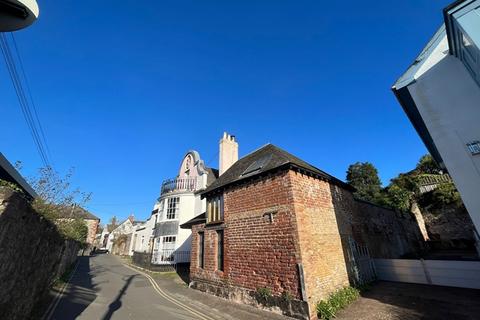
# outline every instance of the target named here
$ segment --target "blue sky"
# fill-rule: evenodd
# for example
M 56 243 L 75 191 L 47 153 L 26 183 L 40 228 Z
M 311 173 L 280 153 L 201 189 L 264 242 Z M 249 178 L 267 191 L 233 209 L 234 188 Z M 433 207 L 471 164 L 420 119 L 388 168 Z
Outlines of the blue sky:
M 66 1 L 40 0 L 40 19 L 32 26 L 15 34 L 55 167 L 60 173 L 75 166 L 74 185 L 94 194 L 88 208 L 105 222 L 113 215 L 123 219 L 133 212 L 138 219 L 148 218 L 159 192 L 162 180 L 175 176 L 183 156 L 190 149 L 196 149 L 209 166 L 218 167 L 218 141 L 224 130 L 235 134 L 239 142 L 241 157 L 269 141 L 343 180 L 348 165 L 357 161 L 370 161 L 376 165 L 385 184 L 397 174 L 411 169 L 426 150 L 390 90 L 392 84 L 410 64 L 442 22 L 442 10 L 450 1 L 415 0 L 399 1 L 188 1 Z M 2 127 L 0 149 L 11 161 L 22 160 L 24 175 L 33 175 L 41 163 L 29 133 L 2 59 L 0 63 L 0 84 Z

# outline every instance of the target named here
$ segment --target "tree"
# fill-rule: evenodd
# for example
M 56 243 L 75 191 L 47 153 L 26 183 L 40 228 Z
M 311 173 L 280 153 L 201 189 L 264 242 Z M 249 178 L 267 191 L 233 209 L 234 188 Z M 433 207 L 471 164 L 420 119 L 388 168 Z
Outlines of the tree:
M 374 165 L 368 162 L 357 162 L 357 163 L 350 165 L 347 171 L 347 182 L 351 185 L 356 188 L 355 196 L 360 199 L 363 200 L 376 203 L 381 192 L 382 188 L 380 179 L 378 175 L 378 172 Z
M 418 190 L 417 180 L 416 175 L 400 173 L 397 177 L 391 180 L 391 182 L 384 191 L 386 200 L 386 205 L 392 208 L 402 211 L 408 211 L 410 210 Z
M 419 174 L 442 174 L 442 170 L 441 169 L 431 155 L 427 154 L 427 155 L 422 156 L 416 166 L 415 171 Z
M 91 193 L 82 192 L 79 188 L 72 188 L 71 183 L 71 179 L 75 170 L 71 167 L 64 176 L 62 176 L 50 166 L 43 167 L 38 170 L 38 176 L 29 178 L 29 182 L 40 197 L 38 198 L 48 204 L 53 204 L 67 207 L 76 206 L 83 206 L 91 199 Z
M 413 196 L 413 193 L 407 190 L 396 184 L 390 184 L 386 189 L 386 205 L 392 208 L 402 211 L 409 211 L 411 208 Z
M 118 220 L 115 215 L 108 221 L 111 222 L 104 227 L 106 227 L 108 232 L 110 232 L 117 228 L 119 224 L 118 225 Z
M 60 233 L 65 237 L 84 243 L 88 234 L 88 228 L 84 220 L 73 215 L 75 208 L 85 206 L 91 197 L 91 193 L 82 192 L 79 188 L 71 188 L 71 180 L 74 170 L 70 169 L 65 176 L 62 176 L 50 166 L 39 168 L 38 176 L 28 178 L 29 182 L 38 194 L 38 197 L 33 201 L 32 206 L 37 212 L 54 223 L 57 227 Z M 72 216 L 65 216 L 65 212 L 71 212 Z

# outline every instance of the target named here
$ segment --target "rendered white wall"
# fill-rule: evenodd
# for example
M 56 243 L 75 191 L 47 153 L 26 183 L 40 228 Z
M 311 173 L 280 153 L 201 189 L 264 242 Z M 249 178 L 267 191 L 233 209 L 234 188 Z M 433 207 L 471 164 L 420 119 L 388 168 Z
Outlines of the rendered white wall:
M 453 56 L 447 55 L 423 74 L 418 76 L 415 82 L 407 87 L 410 92 L 444 162 L 461 195 L 467 209 L 478 232 L 480 229 L 480 155 L 471 155 L 466 144 L 473 141 L 480 140 L 480 89 L 465 68 L 462 62 Z

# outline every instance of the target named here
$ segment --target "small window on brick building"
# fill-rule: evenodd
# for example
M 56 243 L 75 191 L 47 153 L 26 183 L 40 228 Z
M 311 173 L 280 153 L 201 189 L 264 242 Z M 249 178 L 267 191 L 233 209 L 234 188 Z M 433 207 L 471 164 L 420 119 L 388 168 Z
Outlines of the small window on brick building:
M 216 196 L 208 199 L 207 202 L 207 223 L 222 222 L 224 218 L 224 209 L 223 196 L 219 195 L 221 196 Z
M 217 233 L 217 270 L 222 271 L 224 271 L 224 231 L 222 230 L 218 230 Z
M 198 267 L 200 268 L 204 268 L 204 247 L 205 243 L 204 234 L 203 232 L 199 232 L 198 234 L 199 238 L 198 245 Z

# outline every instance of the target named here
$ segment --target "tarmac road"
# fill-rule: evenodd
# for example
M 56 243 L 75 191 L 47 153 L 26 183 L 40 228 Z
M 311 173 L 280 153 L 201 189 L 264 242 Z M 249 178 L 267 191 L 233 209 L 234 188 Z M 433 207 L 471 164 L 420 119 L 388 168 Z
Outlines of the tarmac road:
M 211 319 L 200 311 L 181 303 L 170 296 L 164 295 L 159 287 L 154 288 L 150 280 L 136 271 L 123 265 L 119 259 L 109 254 L 101 254 L 91 257 L 79 257 L 79 261 L 70 281 L 62 295 L 52 304 L 45 320 L 94 319 L 108 320 L 113 319 L 119 320 L 130 319 L 134 320 L 149 319 L 181 320 L 190 319 L 198 319 L 207 320 Z

